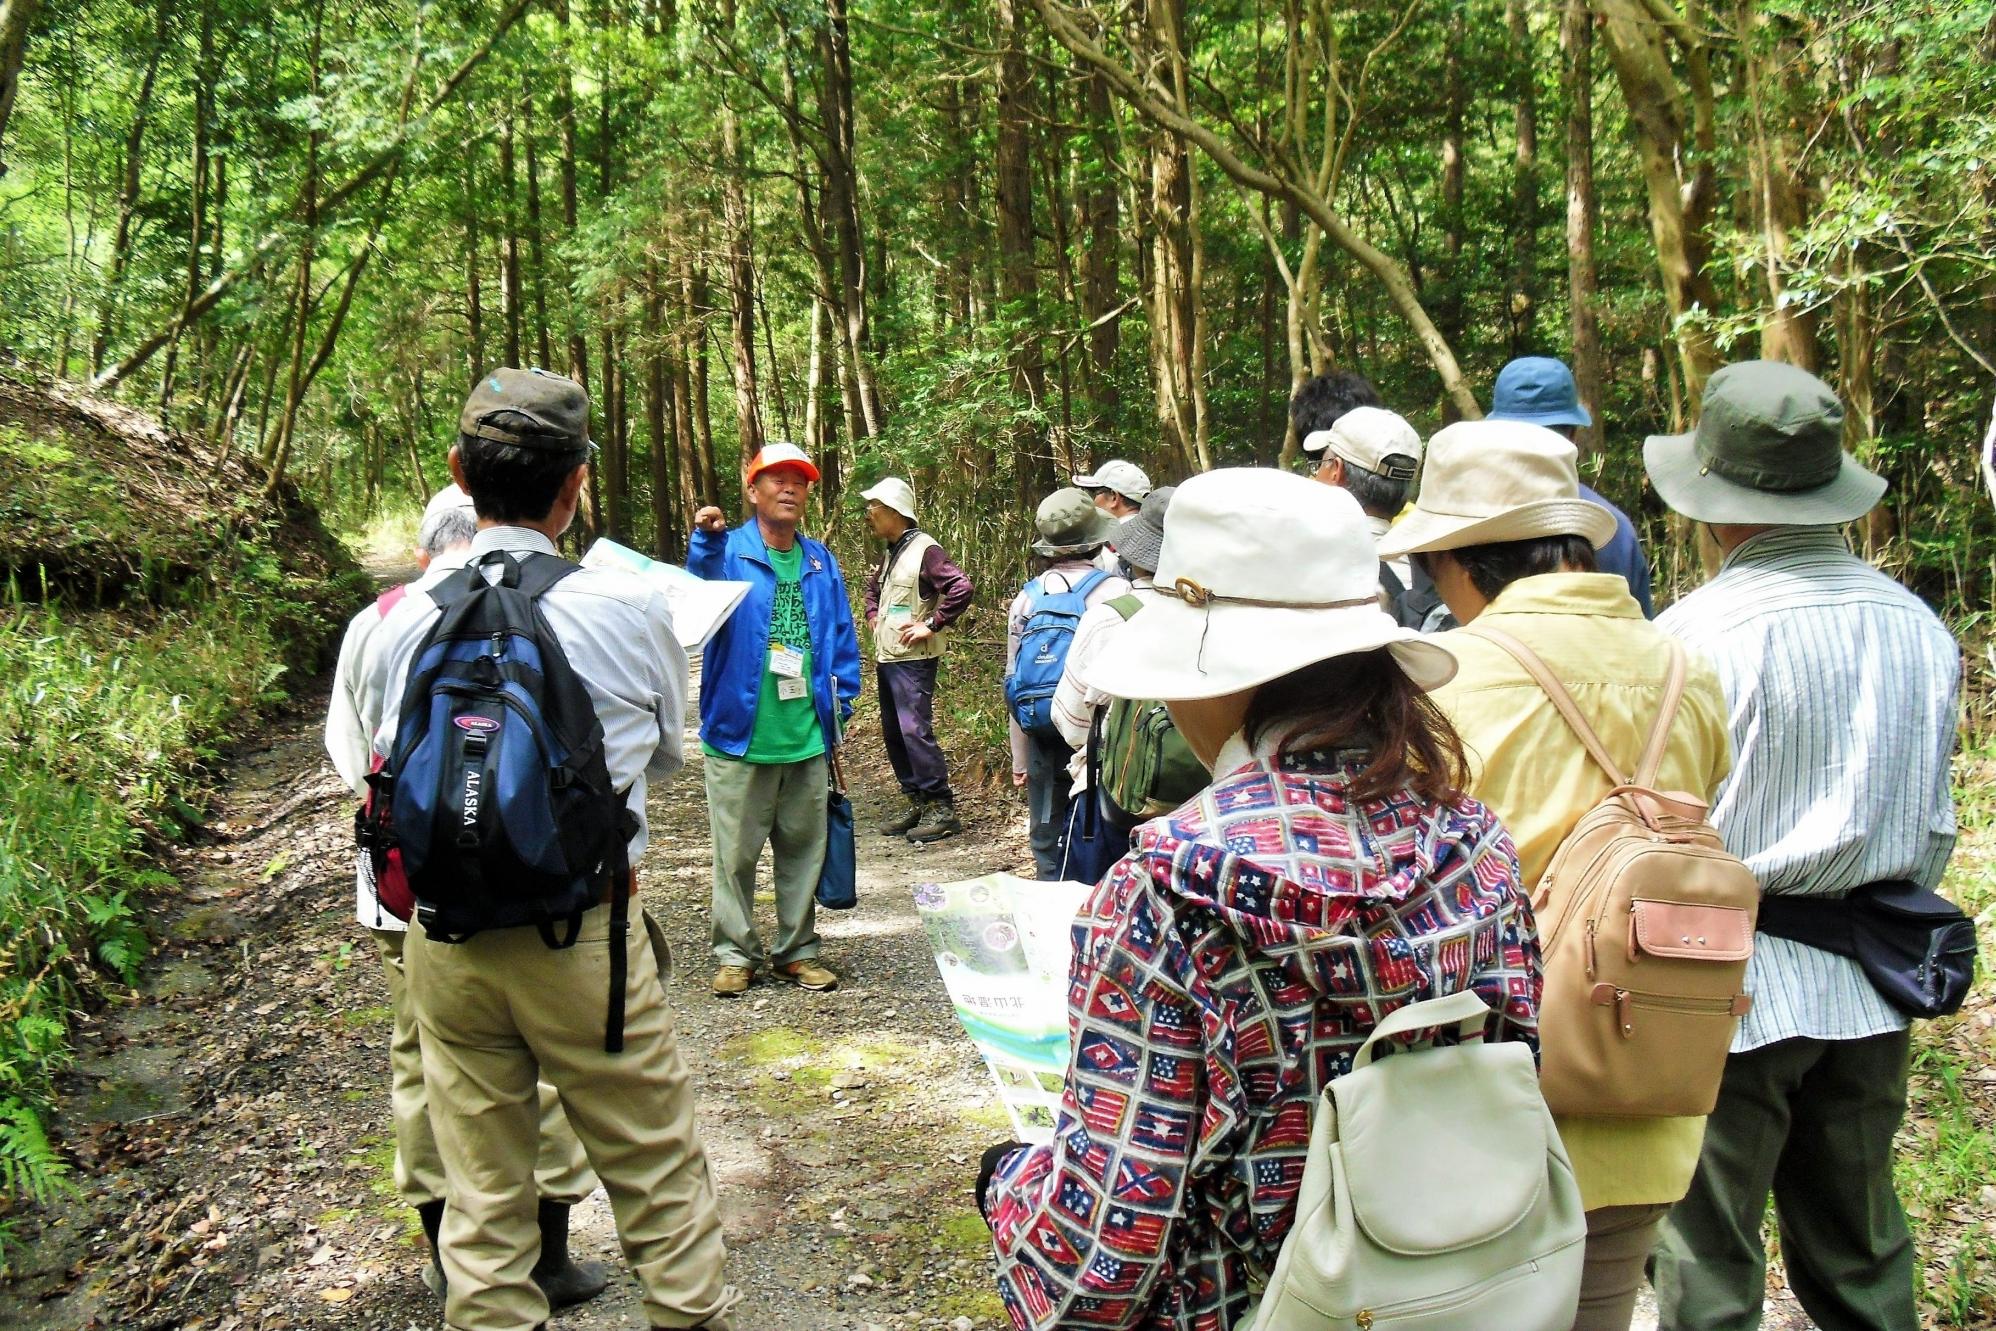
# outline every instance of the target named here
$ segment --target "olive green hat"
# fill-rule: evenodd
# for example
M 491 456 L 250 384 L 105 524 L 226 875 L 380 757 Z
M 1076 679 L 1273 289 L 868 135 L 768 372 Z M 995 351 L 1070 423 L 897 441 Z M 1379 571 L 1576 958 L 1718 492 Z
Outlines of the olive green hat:
M 589 402 L 585 390 L 575 380 L 540 369 L 498 368 L 487 373 L 475 384 L 461 413 L 459 431 L 465 437 L 548 451 L 581 451 L 589 445 L 588 420 Z
M 1055 491 L 1039 505 L 1035 518 L 1035 527 L 1040 539 L 1032 545 L 1034 552 L 1047 557 L 1087 554 L 1114 540 L 1121 525 L 1115 518 L 1096 505 L 1086 491 L 1072 486 Z
M 1888 485 L 1884 478 L 1866 469 L 1842 448 L 1843 410 L 1833 391 L 1817 377 L 1786 363 L 1758 360 L 1723 367 L 1708 380 L 1697 430 L 1686 434 L 1650 437 L 1643 448 L 1646 471 L 1659 494 L 1673 510 L 1697 521 L 1722 524 L 1823 525 L 1855 521 L 1876 506 Z

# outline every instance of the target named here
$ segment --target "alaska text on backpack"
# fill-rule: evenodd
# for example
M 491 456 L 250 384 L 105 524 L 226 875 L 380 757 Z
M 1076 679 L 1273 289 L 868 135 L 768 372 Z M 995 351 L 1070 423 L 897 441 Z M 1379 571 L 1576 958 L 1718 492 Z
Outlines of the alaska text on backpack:
M 623 795 L 611 788 L 596 708 L 541 611 L 538 598 L 579 567 L 553 555 L 492 552 L 476 560 L 428 592 L 442 611 L 416 650 L 401 702 L 394 749 L 382 769 L 370 777 L 372 815 L 364 843 L 378 861 L 396 849 L 416 903 L 415 915 L 432 941 L 455 944 L 486 930 L 534 925 L 550 948 L 573 946 L 585 911 L 610 899 L 612 991 L 607 1049 L 621 1048 L 624 946 L 628 922 L 627 838 L 636 830 Z

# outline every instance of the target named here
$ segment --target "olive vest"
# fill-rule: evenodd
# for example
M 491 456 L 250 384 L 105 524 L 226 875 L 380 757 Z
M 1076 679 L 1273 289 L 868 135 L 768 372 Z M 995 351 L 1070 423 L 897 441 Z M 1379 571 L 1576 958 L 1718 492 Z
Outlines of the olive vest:
M 923 597 L 920 587 L 921 566 L 927 550 L 939 544 L 931 537 L 917 529 L 907 538 L 883 569 L 877 603 L 878 613 L 874 629 L 877 662 L 888 662 L 937 658 L 944 653 L 941 633 L 911 646 L 902 645 L 898 632 L 903 625 L 926 621 L 938 606 L 936 596 Z

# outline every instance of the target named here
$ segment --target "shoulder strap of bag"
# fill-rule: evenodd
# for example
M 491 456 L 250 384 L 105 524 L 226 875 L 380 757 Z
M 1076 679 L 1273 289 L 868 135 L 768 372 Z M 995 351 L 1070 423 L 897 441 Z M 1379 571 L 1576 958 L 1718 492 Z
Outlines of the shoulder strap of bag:
M 1667 639 L 1671 657 L 1663 697 L 1642 757 L 1633 780 L 1638 787 L 1651 788 L 1655 785 L 1672 724 L 1683 693 L 1687 674 L 1686 651 L 1675 638 Z
M 1111 600 L 1105 603 L 1117 612 L 1123 621 L 1127 622 L 1131 618 L 1142 608 L 1142 601 L 1132 593 L 1128 593 Z
M 1378 1047 L 1393 1037 L 1431 1028 L 1456 1027 L 1464 1040 L 1483 1030 L 1491 1011 L 1483 999 L 1472 990 L 1466 989 L 1447 996 L 1408 1004 L 1398 1009 L 1376 1025 L 1354 1057 L 1352 1067 L 1354 1071 L 1373 1063 Z
M 1620 787 L 1630 783 L 1597 734 L 1578 709 L 1571 696 L 1538 655 L 1521 641 L 1500 629 L 1473 624 L 1462 629 L 1465 633 L 1485 639 L 1511 655 L 1533 678 L 1597 765 L 1608 775 L 1612 786 Z

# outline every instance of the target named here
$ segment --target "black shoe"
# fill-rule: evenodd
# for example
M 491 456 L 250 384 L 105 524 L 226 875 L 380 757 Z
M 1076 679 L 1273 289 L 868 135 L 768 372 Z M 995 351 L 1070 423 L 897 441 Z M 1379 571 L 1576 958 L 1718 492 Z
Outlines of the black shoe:
M 921 844 L 940 840 L 961 833 L 962 826 L 954 811 L 952 798 L 925 800 L 921 820 L 906 831 L 906 838 L 910 843 Z
M 921 822 L 924 810 L 923 803 L 920 799 L 910 796 L 906 810 L 899 814 L 885 819 L 878 824 L 877 831 L 884 836 L 895 836 L 904 835 Z
M 423 1283 L 440 1301 L 447 1296 L 447 1282 L 440 1261 L 440 1228 L 446 1203 L 439 1200 L 421 1204 L 416 1208 L 427 1242 L 430 1259 L 422 1274 Z
M 529 1274 L 548 1301 L 551 1310 L 558 1311 L 593 1299 L 607 1288 L 608 1274 L 600 1263 L 571 1261 L 568 1250 L 569 1204 L 541 1199 L 538 1206 L 538 1219 L 541 1241 L 540 1254 Z

